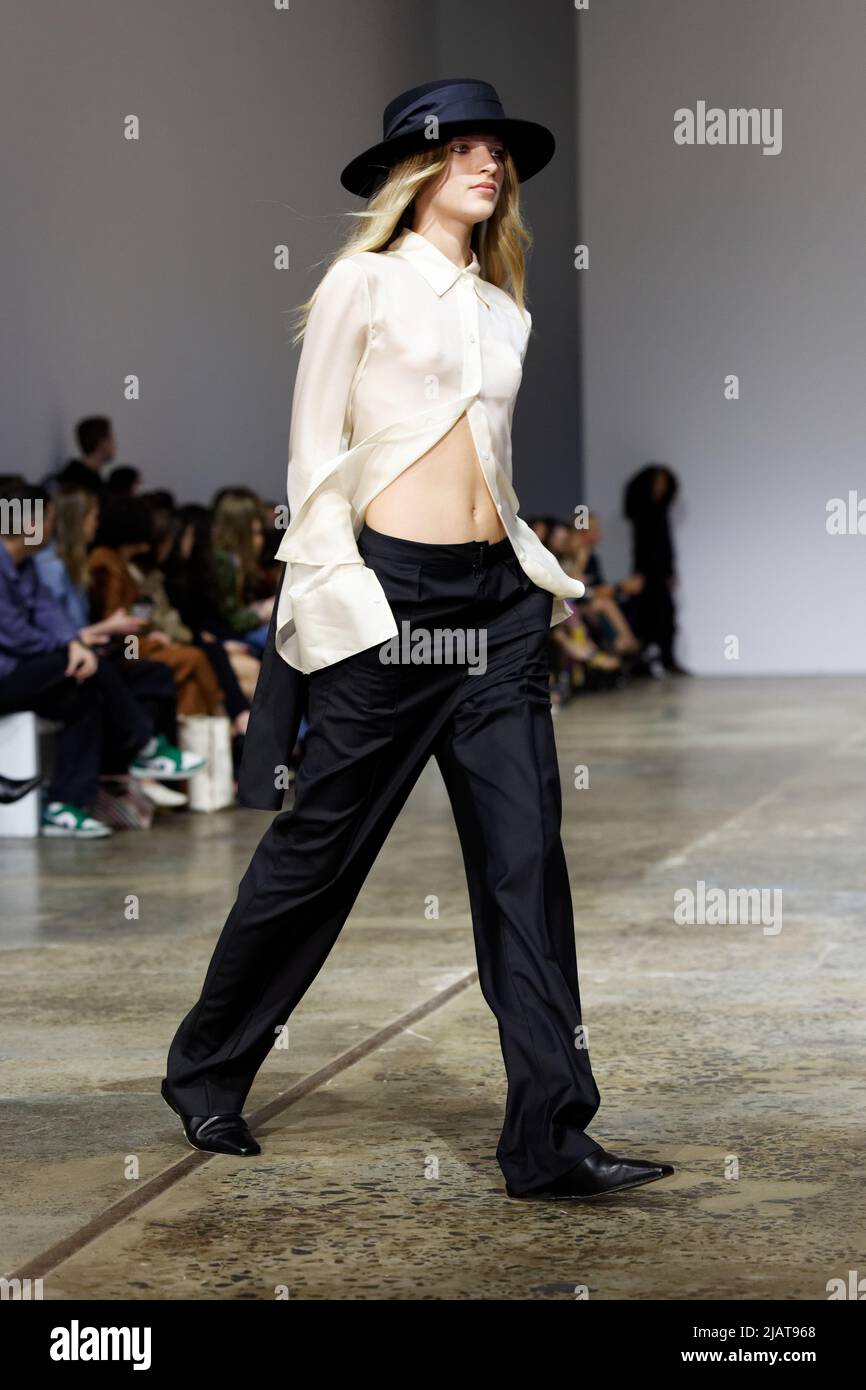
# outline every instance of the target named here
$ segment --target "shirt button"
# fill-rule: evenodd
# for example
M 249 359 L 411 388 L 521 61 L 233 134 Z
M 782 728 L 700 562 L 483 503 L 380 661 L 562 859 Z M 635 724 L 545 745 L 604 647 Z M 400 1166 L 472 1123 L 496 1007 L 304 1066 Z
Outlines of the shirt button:
M 469 336 L 469 342 L 474 344 L 477 341 L 476 336 L 473 332 Z
M 489 451 L 484 450 L 481 457 L 485 460 L 489 460 L 491 456 Z

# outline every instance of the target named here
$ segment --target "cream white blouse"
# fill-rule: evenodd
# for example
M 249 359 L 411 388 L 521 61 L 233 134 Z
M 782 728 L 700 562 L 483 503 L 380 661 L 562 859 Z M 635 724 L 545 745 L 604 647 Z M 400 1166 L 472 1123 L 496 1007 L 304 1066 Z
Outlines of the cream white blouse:
M 534 582 L 554 595 L 551 626 L 570 616 L 564 597 L 581 598 L 585 585 L 569 576 L 518 513 L 519 503 L 511 482 L 511 422 L 532 320 L 504 290 L 482 279 L 477 255 L 461 269 L 423 235 L 405 229 L 385 252 L 360 252 L 337 261 L 321 279 L 305 332 L 292 401 L 287 488 L 290 519 L 276 555 L 286 566 L 276 617 L 276 648 L 289 665 L 307 673 L 398 635 L 397 624 L 375 571 L 365 564 L 356 544 L 368 503 L 402 471 L 430 449 L 466 411 L 486 484 L 522 568 Z

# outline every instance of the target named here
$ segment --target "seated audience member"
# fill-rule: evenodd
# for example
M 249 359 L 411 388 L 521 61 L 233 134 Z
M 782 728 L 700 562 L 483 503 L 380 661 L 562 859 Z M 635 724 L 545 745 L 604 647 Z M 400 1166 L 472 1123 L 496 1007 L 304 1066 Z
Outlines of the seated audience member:
M 633 576 L 618 585 L 605 584 L 597 548 L 601 535 L 600 521 L 596 513 L 590 511 L 587 526 L 575 533 L 577 538 L 574 548 L 574 570 L 587 587 L 587 593 L 580 602 L 590 633 L 600 646 L 622 656 L 633 656 L 640 652 L 641 644 L 633 632 L 621 607 L 621 599 L 641 590 L 643 582 L 639 576 Z
M 546 547 L 554 554 L 560 563 L 564 565 L 566 561 L 570 564 L 573 559 L 576 529 L 573 525 L 556 518 L 552 518 L 548 526 L 548 533 L 545 542 Z
M 261 502 L 246 489 L 224 489 L 218 496 L 214 507 L 212 530 L 213 561 L 218 589 L 218 614 L 235 635 L 259 655 L 264 649 L 273 603 L 273 596 L 252 601 L 248 599 L 249 587 L 257 572 L 264 541 L 264 531 Z
M 88 549 L 97 534 L 100 512 L 99 496 L 91 490 L 74 490 L 60 489 L 52 498 L 52 538 L 37 550 L 34 558 L 40 579 L 79 630 L 80 639 L 90 646 L 106 645 L 112 637 L 139 632 L 144 623 L 121 608 L 96 624 L 90 621 Z
M 122 649 L 122 637 L 140 632 L 145 621 L 120 608 L 99 622 L 90 622 L 88 548 L 97 533 L 100 505 L 96 493 L 60 490 L 53 498 L 52 539 L 35 553 L 35 561 L 40 578 L 77 629 L 80 641 L 95 649 L 101 661 L 112 661 L 129 691 L 150 716 L 160 744 L 161 768 L 175 771 L 171 781 L 189 775 L 194 768 L 191 755 L 177 748 L 176 694 L 171 670 L 160 662 L 126 658 Z M 159 806 L 187 805 L 187 796 L 167 787 L 155 778 L 143 778 L 142 791 Z M 102 765 L 105 772 L 124 771 L 122 749 L 113 754 L 107 752 Z
M 121 465 L 114 468 L 105 480 L 105 489 L 108 497 L 128 497 L 137 495 L 140 491 L 141 485 L 141 474 L 137 468 L 127 465 Z
M 195 503 L 180 508 L 181 533 L 166 566 L 166 582 L 169 595 L 188 624 L 205 641 L 218 641 L 227 656 L 247 703 L 252 700 L 261 666 L 260 660 L 243 641 L 235 637 L 232 629 L 217 610 L 220 602 L 220 589 L 213 560 L 211 539 L 212 519 L 209 509 Z
M 175 540 L 178 527 L 173 510 L 166 509 L 153 494 L 146 494 L 139 499 L 148 519 L 149 547 L 127 561 L 127 568 L 137 587 L 140 600 L 150 603 L 150 622 L 174 642 L 188 644 L 193 642 L 193 632 L 172 604 L 166 591 L 162 568 Z
M 151 621 L 175 641 L 195 644 L 204 652 L 218 679 L 234 735 L 245 733 L 249 716 L 250 703 L 238 682 L 228 653 L 214 634 L 188 624 L 169 596 L 167 584 L 167 570 L 173 563 L 172 556 L 177 556 L 177 563 L 184 569 L 188 568 L 192 551 L 193 535 L 192 528 L 184 525 L 178 513 L 162 504 L 158 496 L 155 504 L 151 506 L 151 494 L 146 494 L 143 500 L 150 513 L 151 546 L 149 551 L 129 566 L 143 596 L 153 603 Z
M 248 583 L 248 594 L 251 601 L 262 600 L 273 600 L 278 586 L 280 574 L 284 563 L 275 557 L 283 536 L 283 528 L 278 517 L 279 504 L 262 502 L 263 541 L 262 548 L 258 556 L 255 570 Z
M 554 527 L 558 524 L 555 518 L 544 516 L 534 516 L 529 518 L 528 524 L 545 546 L 549 547 L 549 539 Z
M 220 589 L 216 574 L 211 543 L 212 515 L 208 508 L 198 504 L 187 504 L 180 508 L 178 514 L 180 530 L 164 567 L 167 592 L 186 623 L 196 632 L 205 632 L 225 642 L 234 638 L 233 630 L 217 611 L 220 600 Z
M 571 689 L 576 690 L 585 685 L 590 688 L 611 683 L 621 672 L 622 660 L 616 654 L 602 650 L 588 632 L 580 601 L 575 601 L 571 617 L 551 628 L 552 639 L 558 651 L 559 670 L 567 673 Z M 577 558 L 580 532 L 575 527 L 555 519 L 551 523 L 546 544 L 567 574 L 580 580 L 580 564 Z
M 34 558 L 36 546 L 50 540 L 54 509 L 47 492 L 18 478 L 0 479 L 0 598 L 0 715 L 28 710 L 62 725 L 55 746 L 54 768 L 41 823 L 44 835 L 93 839 L 111 835 L 111 829 L 89 813 L 98 790 L 104 739 L 124 750 L 130 771 L 144 777 L 172 776 L 164 767 L 164 745 L 145 709 L 134 699 L 110 662 L 103 662 L 79 638 L 77 626 L 40 581 Z M 41 518 L 41 530 L 21 527 L 24 507 Z M 204 759 L 192 757 L 184 775 L 203 766 Z
M 111 422 L 107 417 L 93 416 L 81 420 L 76 427 L 76 435 L 82 457 L 70 459 L 62 469 L 45 480 L 44 485 L 51 493 L 60 488 L 84 488 L 101 494 L 104 488 L 103 469 L 116 458 L 116 441 Z
M 173 493 L 166 489 L 149 489 L 145 495 L 148 508 L 151 512 L 156 509 L 176 514 L 177 504 Z
M 612 653 L 601 650 L 590 636 L 579 607 L 577 605 L 570 618 L 564 620 L 551 629 L 552 639 L 559 650 L 558 670 L 568 672 L 570 688 L 573 692 L 585 686 L 591 689 L 610 685 L 610 680 L 620 673 L 622 665 L 621 659 Z
M 165 663 L 172 671 L 177 692 L 177 709 L 183 715 L 222 713 L 222 693 L 212 667 L 203 651 L 194 645 L 175 641 L 152 620 L 153 603 L 143 595 L 134 560 L 149 551 L 151 542 L 148 509 L 139 497 L 109 503 L 101 516 L 95 546 L 89 557 L 91 615 L 96 622 L 101 621 L 120 608 L 146 618 L 146 624 L 137 643 L 140 658 Z

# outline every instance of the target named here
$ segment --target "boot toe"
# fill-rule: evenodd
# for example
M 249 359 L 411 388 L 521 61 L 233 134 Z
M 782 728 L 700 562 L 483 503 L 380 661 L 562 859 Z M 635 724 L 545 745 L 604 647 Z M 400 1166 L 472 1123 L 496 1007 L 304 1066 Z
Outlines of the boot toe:
M 674 1166 L 668 1162 L 634 1159 L 597 1148 L 574 1167 L 542 1188 L 519 1193 L 507 1187 L 508 1196 L 545 1200 L 567 1199 L 576 1200 L 591 1200 L 623 1191 L 672 1175 Z
M 191 1117 L 188 1126 L 188 1137 L 194 1146 L 205 1151 L 240 1156 L 259 1155 L 261 1149 L 242 1117 L 237 1114 L 227 1114 L 208 1117 Z
M 160 1090 L 162 1097 L 171 1110 L 180 1118 L 184 1133 L 190 1145 L 204 1152 L 222 1153 L 234 1156 L 249 1156 L 259 1154 L 261 1149 L 240 1113 L 226 1113 L 209 1116 L 192 1116 L 185 1113 L 169 1092 L 167 1082 L 163 1079 Z

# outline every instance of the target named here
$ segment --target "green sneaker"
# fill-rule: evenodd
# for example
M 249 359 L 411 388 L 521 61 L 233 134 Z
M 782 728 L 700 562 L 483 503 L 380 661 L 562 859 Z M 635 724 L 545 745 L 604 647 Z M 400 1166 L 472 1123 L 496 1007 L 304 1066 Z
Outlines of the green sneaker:
M 182 780 L 189 777 L 204 767 L 207 759 L 203 756 L 179 749 L 170 743 L 163 734 L 158 734 L 139 752 L 129 768 L 130 775 L 135 777 L 160 781 Z
M 111 827 L 89 815 L 85 810 L 72 804 L 56 802 L 47 803 L 43 812 L 41 829 L 43 835 L 53 837 L 70 837 L 86 839 L 104 838 L 113 834 Z

